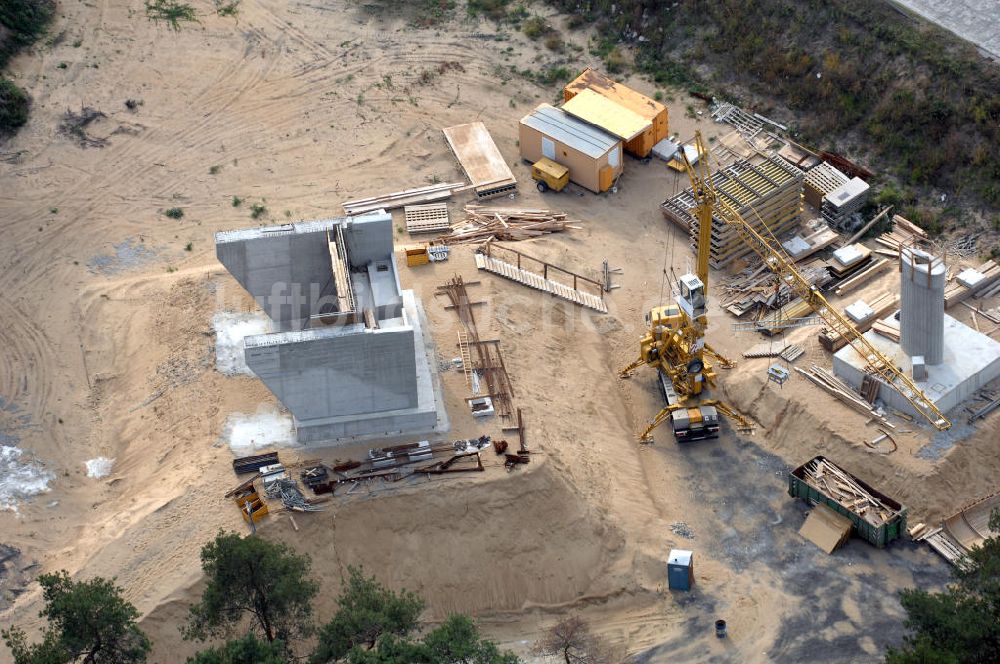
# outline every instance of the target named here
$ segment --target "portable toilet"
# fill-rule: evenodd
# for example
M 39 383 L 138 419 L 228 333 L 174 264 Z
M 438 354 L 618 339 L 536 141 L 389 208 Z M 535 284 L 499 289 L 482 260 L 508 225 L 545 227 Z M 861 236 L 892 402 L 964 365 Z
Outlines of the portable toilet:
M 670 551 L 668 562 L 668 587 L 672 590 L 678 590 L 689 591 L 694 581 L 693 566 L 693 552 L 688 550 L 675 549 Z

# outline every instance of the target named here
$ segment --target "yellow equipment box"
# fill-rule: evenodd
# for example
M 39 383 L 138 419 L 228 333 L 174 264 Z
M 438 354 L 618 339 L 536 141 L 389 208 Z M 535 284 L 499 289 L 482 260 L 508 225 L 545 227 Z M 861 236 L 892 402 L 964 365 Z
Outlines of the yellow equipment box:
M 544 157 L 532 165 L 532 178 L 537 181 L 537 187 L 540 192 L 544 192 L 550 189 L 554 191 L 561 191 L 569 183 L 569 169 L 547 158 Z
M 421 245 L 419 246 L 409 246 L 404 248 L 405 252 L 407 266 L 411 267 L 428 264 L 430 261 L 427 245 Z

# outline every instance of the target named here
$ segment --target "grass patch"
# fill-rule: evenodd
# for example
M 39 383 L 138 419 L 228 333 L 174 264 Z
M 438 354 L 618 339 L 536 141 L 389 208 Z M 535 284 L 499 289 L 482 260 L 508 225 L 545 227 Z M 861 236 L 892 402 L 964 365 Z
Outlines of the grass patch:
M 221 17 L 234 17 L 238 16 L 240 1 L 242 0 L 213 0 L 213 2 L 217 15 Z
M 550 32 L 551 28 L 545 20 L 545 19 L 539 16 L 532 16 L 523 21 L 521 29 L 524 34 L 531 39 L 536 40 Z
M 198 22 L 197 15 L 194 9 L 191 5 L 173 0 L 146 0 L 145 7 L 147 17 L 157 23 L 162 21 L 175 31 L 179 31 L 181 22 Z
M 267 214 L 267 209 L 264 205 L 260 204 L 253 204 L 250 208 L 250 217 L 255 220 L 259 219 Z
M 184 212 L 181 208 L 177 207 L 173 207 L 168 209 L 163 212 L 164 216 L 173 219 L 180 219 L 184 217 Z
M 221 171 L 223 166 L 219 165 L 214 165 L 209 168 L 209 174 L 215 176 L 213 175 L 218 175 Z
M 231 203 L 232 207 L 239 207 L 243 204 L 243 199 L 239 197 L 234 195 L 231 200 Z

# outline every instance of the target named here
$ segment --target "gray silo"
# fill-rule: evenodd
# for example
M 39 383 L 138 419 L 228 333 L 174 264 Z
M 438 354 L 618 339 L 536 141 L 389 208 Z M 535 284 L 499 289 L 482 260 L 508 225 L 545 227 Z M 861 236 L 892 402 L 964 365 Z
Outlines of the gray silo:
M 909 357 L 922 356 L 926 365 L 933 366 L 941 363 L 943 359 L 944 336 L 944 293 L 946 278 L 946 267 L 941 259 L 919 249 L 906 247 L 902 250 L 901 275 L 900 343 L 903 350 Z

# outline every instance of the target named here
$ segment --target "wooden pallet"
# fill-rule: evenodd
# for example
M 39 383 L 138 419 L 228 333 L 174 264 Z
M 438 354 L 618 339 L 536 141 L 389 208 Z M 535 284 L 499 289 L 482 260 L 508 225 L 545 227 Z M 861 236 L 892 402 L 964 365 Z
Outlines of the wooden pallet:
M 542 276 L 493 257 L 477 253 L 475 257 L 477 268 L 497 275 L 538 290 L 550 293 L 558 297 L 574 303 L 603 313 L 607 313 L 607 307 L 602 298 L 570 287 Z
M 404 213 L 407 232 L 411 234 L 428 233 L 435 233 L 450 230 L 450 222 L 446 203 L 433 203 L 435 204 L 404 206 Z

